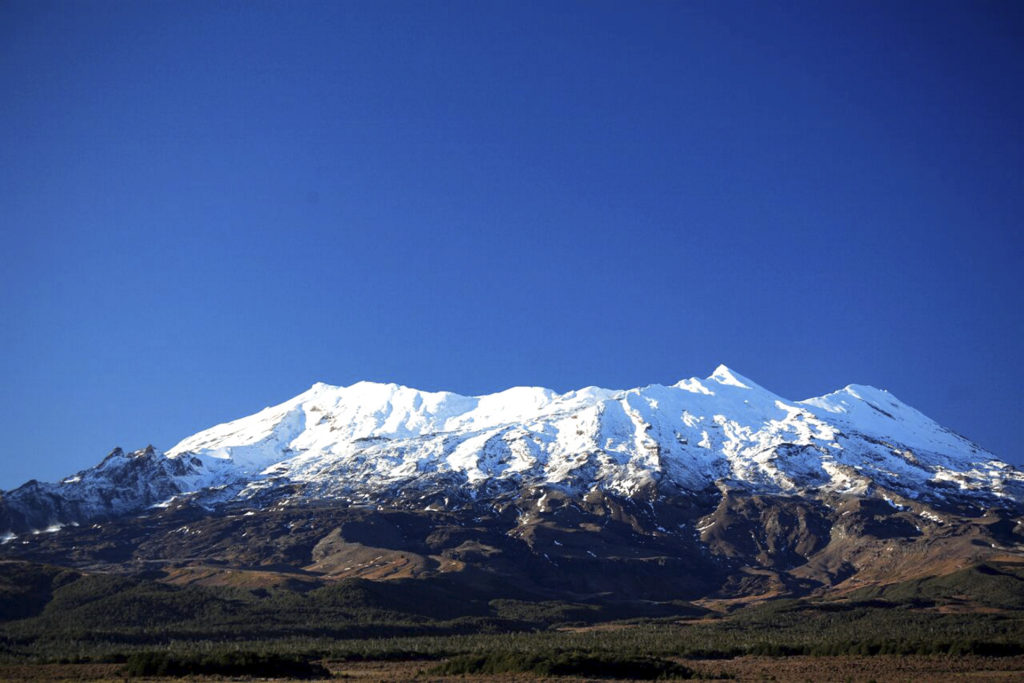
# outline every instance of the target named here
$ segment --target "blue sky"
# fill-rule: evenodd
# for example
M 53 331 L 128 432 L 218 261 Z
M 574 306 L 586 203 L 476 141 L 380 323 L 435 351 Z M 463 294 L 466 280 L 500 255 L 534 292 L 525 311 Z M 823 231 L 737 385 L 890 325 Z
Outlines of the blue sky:
M 478 395 L 517 385 L 629 387 L 708 375 L 720 361 L 789 399 L 806 398 L 852 383 L 877 385 L 1012 462 L 1021 463 L 1022 222 L 1024 210 L 1024 9 L 1011 2 L 155 2 L 13 0 L 0 4 L 0 259 L 0 429 L 0 489 L 34 478 L 53 480 L 96 462 L 113 446 L 168 448 L 186 435 L 285 400 L 318 380 L 340 385 L 368 379 Z

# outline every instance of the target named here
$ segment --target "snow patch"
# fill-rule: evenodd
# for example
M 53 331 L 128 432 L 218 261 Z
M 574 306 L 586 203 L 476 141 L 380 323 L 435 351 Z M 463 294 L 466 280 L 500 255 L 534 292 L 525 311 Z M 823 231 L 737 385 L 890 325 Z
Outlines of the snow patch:
M 938 524 L 943 524 L 945 520 L 940 517 L 932 512 L 926 510 L 922 510 L 919 514 L 919 516 L 934 522 Z

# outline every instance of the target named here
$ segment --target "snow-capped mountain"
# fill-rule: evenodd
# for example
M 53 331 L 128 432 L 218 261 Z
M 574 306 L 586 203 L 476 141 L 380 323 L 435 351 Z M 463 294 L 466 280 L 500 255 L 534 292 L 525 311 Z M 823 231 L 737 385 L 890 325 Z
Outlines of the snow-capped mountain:
M 831 394 L 801 401 L 785 399 L 721 365 L 709 377 L 620 391 L 590 387 L 562 394 L 543 388 L 519 387 L 478 398 L 369 382 L 340 387 L 320 383 L 286 402 L 186 438 L 163 454 L 149 449 L 127 454 L 118 449 L 96 466 L 54 484 L 31 482 L 0 496 L 0 534 L 13 534 L 96 520 L 189 501 L 208 507 L 332 501 L 418 509 L 463 508 L 527 490 L 555 490 L 574 497 L 596 490 L 630 499 L 739 490 L 768 495 L 887 495 L 936 505 L 1019 506 L 1024 498 L 1024 474 L 882 390 L 853 384 Z

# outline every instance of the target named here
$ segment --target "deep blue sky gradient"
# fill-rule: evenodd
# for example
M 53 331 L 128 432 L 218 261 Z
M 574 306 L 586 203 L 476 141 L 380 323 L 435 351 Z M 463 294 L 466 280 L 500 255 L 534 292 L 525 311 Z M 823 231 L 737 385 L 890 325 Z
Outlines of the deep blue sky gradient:
M 1021 463 L 1024 169 L 1024 4 L 1009 2 L 183 2 L 9 0 L 0 5 L 0 381 L 0 489 L 34 478 L 53 480 L 96 463 L 112 446 L 168 448 L 190 433 L 285 400 L 319 380 L 339 385 L 369 379 L 477 395 L 525 384 L 567 390 L 591 384 L 622 388 L 708 375 L 720 361 L 789 399 L 806 398 L 855 382 L 879 386 L 1014 463 Z

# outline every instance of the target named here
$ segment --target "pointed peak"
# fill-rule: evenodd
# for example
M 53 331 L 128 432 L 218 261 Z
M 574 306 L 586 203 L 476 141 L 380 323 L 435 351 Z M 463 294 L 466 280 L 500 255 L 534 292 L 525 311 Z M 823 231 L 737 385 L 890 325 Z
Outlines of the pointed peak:
M 101 462 L 101 466 L 104 464 L 113 462 L 118 461 L 125 457 L 125 453 L 123 449 L 119 446 L 113 448 Z
M 720 364 L 711 375 L 706 379 L 715 381 L 720 384 L 734 386 L 746 389 L 752 389 L 758 387 L 757 384 L 737 373 L 733 371 L 724 364 Z

